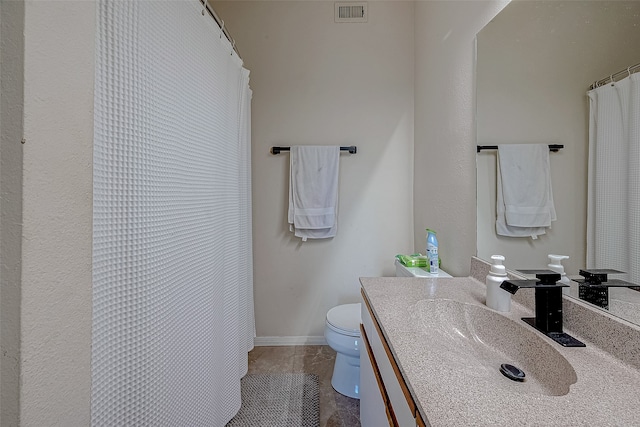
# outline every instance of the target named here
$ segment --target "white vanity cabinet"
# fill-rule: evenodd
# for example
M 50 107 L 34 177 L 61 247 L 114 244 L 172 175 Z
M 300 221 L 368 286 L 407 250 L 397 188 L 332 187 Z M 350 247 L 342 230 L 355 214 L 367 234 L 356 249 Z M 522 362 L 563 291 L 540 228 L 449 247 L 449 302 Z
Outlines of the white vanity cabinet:
M 360 415 L 362 427 L 406 427 L 425 426 L 417 410 L 413 399 L 377 322 L 372 313 L 366 298 L 363 293 L 362 298 L 362 323 L 361 328 L 362 342 L 360 360 Z

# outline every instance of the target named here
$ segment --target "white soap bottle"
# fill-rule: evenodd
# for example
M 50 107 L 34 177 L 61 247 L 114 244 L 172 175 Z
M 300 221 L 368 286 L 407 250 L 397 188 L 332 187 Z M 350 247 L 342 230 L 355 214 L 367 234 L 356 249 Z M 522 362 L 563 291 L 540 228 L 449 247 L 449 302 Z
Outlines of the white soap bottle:
M 569 259 L 569 256 L 562 255 L 548 254 L 549 261 L 548 268 L 553 271 L 557 273 L 561 274 L 560 283 L 566 285 L 571 286 L 571 282 L 568 278 L 565 272 L 564 267 L 562 264 L 562 260 Z M 570 293 L 570 287 L 561 288 L 563 293 L 569 295 Z
M 510 311 L 511 294 L 500 287 L 503 281 L 507 279 L 506 268 L 502 263 L 505 259 L 505 257 L 500 255 L 492 255 L 491 257 L 492 263 L 490 271 L 486 278 L 486 284 L 487 290 L 486 303 L 489 308 L 499 311 L 506 312 Z

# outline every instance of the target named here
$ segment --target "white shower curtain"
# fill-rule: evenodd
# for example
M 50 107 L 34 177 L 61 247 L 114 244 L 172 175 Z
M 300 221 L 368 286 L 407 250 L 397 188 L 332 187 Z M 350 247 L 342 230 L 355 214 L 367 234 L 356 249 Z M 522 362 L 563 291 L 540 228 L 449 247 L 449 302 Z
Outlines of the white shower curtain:
M 250 95 L 248 73 L 224 36 L 197 0 L 153 1 L 120 1 L 100 0 L 97 18 L 94 139 L 93 310 L 91 418 L 93 426 L 224 426 L 240 408 L 240 379 L 247 371 L 247 352 L 252 348 L 254 335 L 251 224 L 250 149 Z
M 590 107 L 588 195 L 587 240 L 587 268 L 613 268 L 627 272 L 626 280 L 640 284 L 640 167 L 640 74 L 635 73 L 620 81 L 596 88 L 588 92 Z

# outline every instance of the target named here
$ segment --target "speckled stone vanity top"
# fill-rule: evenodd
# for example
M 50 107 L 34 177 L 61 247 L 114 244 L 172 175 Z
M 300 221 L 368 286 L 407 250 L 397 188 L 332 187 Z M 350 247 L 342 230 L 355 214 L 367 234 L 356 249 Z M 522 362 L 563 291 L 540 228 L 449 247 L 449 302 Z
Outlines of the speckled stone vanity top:
M 534 426 L 559 426 L 582 425 L 605 426 L 640 426 L 640 371 L 637 364 L 628 361 L 640 356 L 633 354 L 622 357 L 591 342 L 589 338 L 565 327 L 568 332 L 586 344 L 587 348 L 564 348 L 521 321 L 520 317 L 533 317 L 532 310 L 512 300 L 510 313 L 500 313 L 529 328 L 557 350 L 573 367 L 577 380 L 565 395 L 550 395 L 523 392 L 516 383 L 500 375 L 480 381 L 472 376 L 446 375 L 442 365 L 455 362 L 456 354 L 450 351 L 439 355 L 439 349 L 420 329 L 415 320 L 415 308 L 419 301 L 435 299 L 447 299 L 485 307 L 485 285 L 474 278 L 382 278 L 361 278 L 362 289 L 423 419 L 433 426 L 474 426 L 478 425 L 507 426 L 527 425 Z M 634 342 L 626 348 L 633 352 L 640 345 Z M 620 339 L 636 338 L 637 327 L 631 334 Z M 615 334 L 617 331 L 599 331 L 606 334 Z

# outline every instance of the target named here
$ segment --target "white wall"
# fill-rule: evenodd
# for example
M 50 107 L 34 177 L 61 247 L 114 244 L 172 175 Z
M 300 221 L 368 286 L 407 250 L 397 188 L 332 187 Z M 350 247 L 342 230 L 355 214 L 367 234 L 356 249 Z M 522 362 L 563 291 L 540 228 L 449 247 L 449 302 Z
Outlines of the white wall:
M 24 4 L 20 1 L 2 2 L 0 9 L 0 426 L 17 426 L 19 415 L 20 351 L 21 262 L 22 214 L 22 146 L 20 142 L 23 134 L 23 112 Z
M 570 259 L 564 262 L 568 274 L 575 274 L 586 265 L 587 166 L 588 154 L 588 101 L 586 93 L 591 83 L 638 62 L 638 41 L 640 37 L 640 2 L 564 1 L 519 1 L 511 4 L 482 31 L 478 38 L 478 136 L 480 144 L 521 143 L 551 143 L 564 144 L 564 150 L 550 154 L 553 191 L 558 219 L 547 232 L 537 240 L 496 236 L 495 229 L 496 172 L 496 152 L 484 152 L 478 155 L 478 256 L 487 260 L 493 253 L 505 254 L 509 268 L 543 268 L 548 262 L 547 253 L 570 255 Z
M 251 85 L 253 90 L 252 121 L 254 284 L 257 337 L 322 337 L 326 310 L 338 304 L 358 301 L 360 276 L 394 275 L 393 256 L 413 251 L 412 185 L 413 167 L 414 2 L 369 2 L 369 22 L 365 24 L 334 24 L 334 3 L 326 1 L 213 2 L 214 8 L 228 27 L 251 74 Z M 302 242 L 291 234 L 286 223 L 289 154 L 271 155 L 268 149 L 274 145 L 307 145 L 358 145 L 358 154 L 341 156 L 338 232 L 334 239 Z
M 26 141 L 23 147 L 24 163 L 23 202 L 21 356 L 22 369 L 20 403 L 21 426 L 89 426 L 91 386 L 90 369 L 91 321 L 92 186 L 93 96 L 95 25 L 95 2 L 57 2 L 27 1 L 25 5 L 24 134 Z
M 439 243 L 439 251 L 443 269 L 455 276 L 469 275 L 470 257 L 476 254 L 476 202 L 475 127 L 474 42 L 476 34 L 508 1 L 458 1 L 417 1 L 415 7 L 415 158 L 414 199 L 415 251 L 424 251 L 426 234 L 424 228 L 436 229 Z

